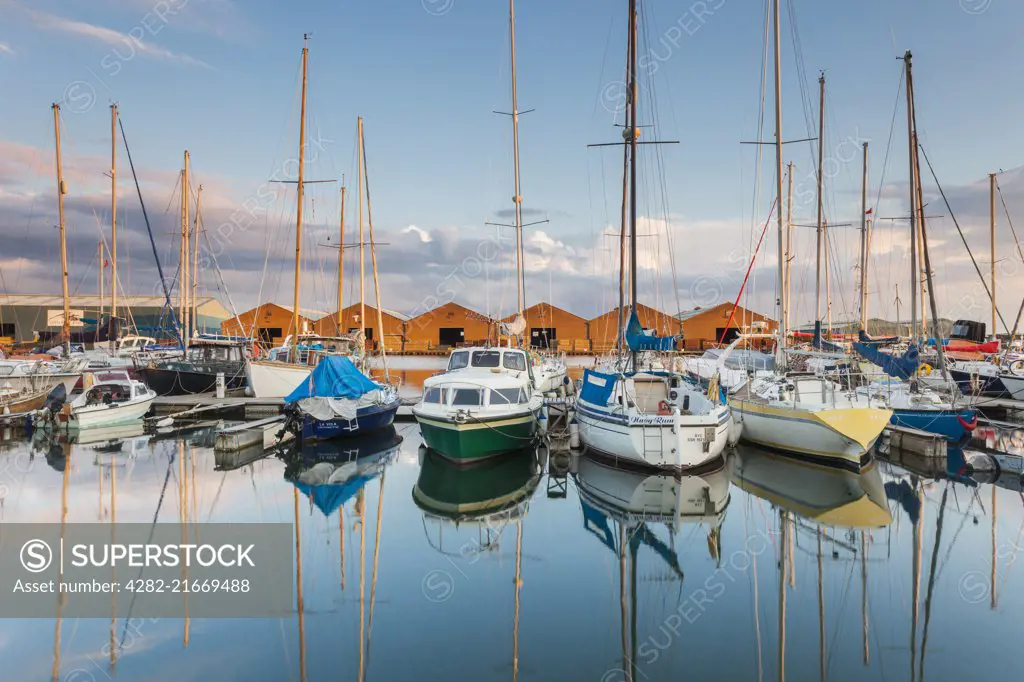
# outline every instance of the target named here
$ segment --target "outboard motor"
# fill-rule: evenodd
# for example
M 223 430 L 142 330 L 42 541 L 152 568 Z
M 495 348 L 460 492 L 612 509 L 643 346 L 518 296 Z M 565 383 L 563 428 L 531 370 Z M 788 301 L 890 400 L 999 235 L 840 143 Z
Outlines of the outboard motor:
M 67 392 L 64 383 L 58 383 L 47 396 L 41 409 L 45 412 L 49 412 L 50 417 L 54 417 L 60 411 L 67 399 Z

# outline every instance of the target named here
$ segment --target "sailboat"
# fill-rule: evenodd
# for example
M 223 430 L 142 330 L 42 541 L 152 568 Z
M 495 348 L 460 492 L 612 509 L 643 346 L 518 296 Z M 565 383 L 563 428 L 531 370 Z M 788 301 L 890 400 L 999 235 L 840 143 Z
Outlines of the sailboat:
M 628 194 L 624 191 L 623 230 L 627 230 L 625 204 L 629 204 L 630 315 L 626 326 L 621 324 L 617 342 L 618 359 L 604 371 L 585 370 L 577 407 L 580 436 L 588 455 L 604 458 L 621 465 L 680 470 L 717 465 L 729 441 L 730 409 L 722 400 L 716 387 L 707 393 L 685 375 L 655 368 L 664 365 L 658 354 L 674 350 L 677 337 L 656 337 L 645 334 L 638 317 L 637 266 L 637 149 L 640 133 L 637 117 L 638 92 L 637 71 L 637 1 L 629 2 L 629 41 L 627 118 L 623 137 L 628 159 Z M 624 311 L 624 281 L 627 262 L 624 247 L 621 253 L 620 314 Z
M 422 398 L 413 410 L 427 446 L 449 459 L 465 463 L 505 454 L 529 446 L 537 435 L 544 392 L 554 390 L 564 382 L 566 375 L 564 362 L 556 358 L 547 358 L 538 364 L 522 343 L 513 349 L 510 337 L 508 349 L 483 346 L 457 349 L 452 352 L 445 373 L 425 380 Z M 524 299 L 522 198 L 520 194 L 517 93 L 516 89 L 514 0 L 510 0 L 510 25 L 512 68 L 512 108 L 514 160 L 516 257 L 517 267 L 517 318 L 504 330 L 521 340 L 527 324 L 523 315 Z
M 306 33 L 302 53 L 302 76 L 298 162 L 296 218 L 296 246 L 292 316 L 292 323 L 284 346 L 270 351 L 265 359 L 250 358 L 246 359 L 246 376 L 250 395 L 259 398 L 282 398 L 288 395 L 307 378 L 322 357 L 333 355 L 362 356 L 363 340 L 350 337 L 322 337 L 311 334 L 300 326 L 300 298 L 302 234 L 305 184 L 306 114 L 309 37 Z M 360 146 L 362 141 L 360 118 Z M 365 164 L 364 160 L 360 158 L 358 163 Z M 362 211 L 360 207 L 360 223 L 362 220 Z M 359 252 L 362 256 L 362 243 Z
M 774 35 L 776 171 L 778 242 L 778 273 L 780 307 L 776 370 L 757 372 L 750 382 L 736 390 L 729 398 L 735 420 L 742 425 L 742 439 L 758 445 L 774 448 L 813 463 L 842 467 L 857 471 L 870 459 L 870 451 L 892 416 L 892 410 L 862 405 L 851 392 L 826 377 L 787 372 L 787 330 L 788 293 L 784 285 L 786 256 L 783 213 L 783 188 L 780 23 L 779 0 L 773 0 Z M 729 354 L 745 339 L 759 335 L 740 335 L 719 358 L 720 366 L 725 367 Z

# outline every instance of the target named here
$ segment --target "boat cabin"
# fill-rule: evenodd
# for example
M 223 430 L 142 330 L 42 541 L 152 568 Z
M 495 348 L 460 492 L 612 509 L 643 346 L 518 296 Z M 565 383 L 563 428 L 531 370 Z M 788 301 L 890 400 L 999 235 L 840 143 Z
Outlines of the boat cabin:
M 123 403 L 144 395 L 148 390 L 142 382 L 132 380 L 129 374 L 124 371 L 109 371 L 93 373 L 93 385 L 84 391 L 83 406 Z
M 298 340 L 297 351 L 299 364 L 315 366 L 323 355 L 354 355 L 359 346 L 356 336 L 346 336 L 328 337 L 316 335 L 301 335 Z M 268 359 L 272 361 L 291 362 L 292 345 L 291 347 L 292 337 L 288 336 L 282 346 L 268 350 Z
M 517 349 L 485 348 L 487 349 L 470 349 L 453 351 L 450 356 L 447 371 L 449 372 L 468 368 L 489 369 L 501 371 L 530 371 L 532 379 L 532 369 L 529 357 L 525 352 Z
M 496 406 L 507 407 L 511 405 L 525 404 L 529 403 L 529 395 L 526 389 L 521 386 L 495 387 L 486 387 L 469 384 L 454 384 L 442 386 L 428 387 L 423 392 L 423 403 L 437 405 L 467 408 L 475 408 Z
M 188 346 L 186 359 L 191 362 L 197 363 L 220 362 L 242 362 L 244 358 L 244 349 L 242 345 L 236 342 L 216 341 L 194 341 Z
M 129 335 L 121 338 L 118 342 L 118 349 L 120 353 L 127 354 L 144 351 L 149 346 L 157 345 L 156 339 L 152 337 Z

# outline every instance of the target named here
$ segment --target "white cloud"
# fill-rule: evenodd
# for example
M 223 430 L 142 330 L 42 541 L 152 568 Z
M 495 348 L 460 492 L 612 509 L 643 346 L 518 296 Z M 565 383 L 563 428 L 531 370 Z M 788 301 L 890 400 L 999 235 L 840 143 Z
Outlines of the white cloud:
M 415 233 L 419 238 L 420 242 L 425 243 L 433 242 L 432 236 L 426 231 L 415 225 L 410 225 L 402 230 L 402 234 Z
M 15 53 L 13 49 L 9 45 L 5 43 L 0 43 L 0 54 L 14 55 Z

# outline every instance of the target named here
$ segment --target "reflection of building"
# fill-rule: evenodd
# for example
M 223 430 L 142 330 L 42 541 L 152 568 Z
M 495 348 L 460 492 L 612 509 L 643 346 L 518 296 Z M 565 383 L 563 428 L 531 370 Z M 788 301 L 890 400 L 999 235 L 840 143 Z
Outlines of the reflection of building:
M 337 336 L 355 332 L 362 328 L 368 341 L 376 341 L 379 335 L 377 331 L 378 326 L 377 309 L 369 305 L 365 306 L 365 319 L 360 321 L 361 308 L 359 304 L 354 304 L 342 309 L 342 318 L 339 332 L 337 312 L 331 313 L 317 320 L 313 325 L 314 332 L 322 336 Z M 406 316 L 397 312 L 382 309 L 381 314 L 383 325 L 385 345 L 387 351 L 401 351 L 403 346 Z
M 617 307 L 589 321 L 589 333 L 593 352 L 602 353 L 610 351 L 614 346 L 618 335 L 619 315 L 619 309 Z M 648 306 L 641 304 L 637 304 L 637 312 L 640 323 L 644 330 L 649 330 L 659 337 L 680 335 L 680 322 L 671 316 Z M 628 305 L 624 311 L 624 320 L 627 320 L 630 313 Z
M 523 311 L 526 322 L 525 335 L 531 346 L 538 348 L 547 348 L 570 352 L 575 351 L 589 352 L 588 324 L 585 319 L 574 314 L 541 301 Z M 512 314 L 501 321 L 510 323 L 516 320 L 517 314 Z
M 450 347 L 464 344 L 468 345 L 481 344 L 491 337 L 493 321 L 488 317 L 456 303 L 451 302 L 405 321 L 406 351 L 421 351 L 430 350 L 440 347 Z
M 60 333 L 63 316 L 63 298 L 58 295 L 12 294 L 0 296 L 0 337 L 10 337 L 17 342 L 31 342 L 39 332 L 42 336 Z M 137 330 L 144 335 L 166 338 L 172 337 L 172 318 L 163 296 L 147 296 L 125 295 L 118 293 L 118 316 L 126 333 Z M 97 322 L 105 330 L 109 319 L 109 295 L 102 298 L 96 295 L 78 295 L 70 297 L 72 336 L 82 332 L 88 334 L 96 329 Z M 213 297 L 203 296 L 197 299 L 198 318 L 197 323 L 200 332 L 217 333 L 223 320 L 229 317 L 229 313 L 219 301 Z M 172 305 L 176 305 L 176 299 L 172 297 Z
M 284 338 L 292 333 L 293 312 L 291 308 L 273 303 L 264 303 L 251 310 L 241 313 L 238 317 L 225 320 L 220 327 L 220 333 L 225 335 L 249 337 L 254 338 L 267 345 L 279 345 Z M 313 331 L 313 320 L 323 314 L 301 309 L 299 319 L 300 333 L 308 333 Z
M 742 328 L 749 328 L 756 323 L 764 323 L 763 333 L 773 333 L 777 331 L 777 322 L 767 317 L 737 305 L 731 324 L 729 320 L 733 310 L 733 303 L 723 303 L 709 308 L 698 308 L 678 314 L 675 318 L 681 321 L 686 350 L 702 350 L 706 344 L 719 343 L 724 333 L 724 342 L 729 343 L 735 339 Z

